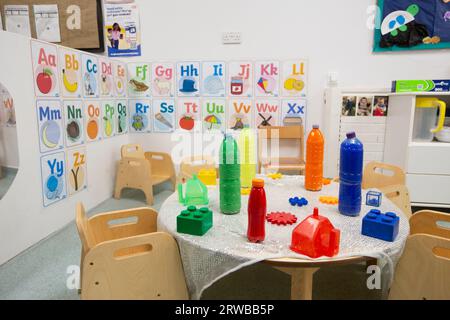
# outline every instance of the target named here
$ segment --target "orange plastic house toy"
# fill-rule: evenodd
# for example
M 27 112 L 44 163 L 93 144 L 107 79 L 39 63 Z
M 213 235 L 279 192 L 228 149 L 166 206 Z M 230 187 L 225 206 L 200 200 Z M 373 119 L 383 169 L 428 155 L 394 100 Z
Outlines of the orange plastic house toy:
M 317 258 L 325 255 L 326 256 L 331 257 L 335 255 L 339 252 L 340 234 L 340 230 L 334 228 L 328 218 L 319 215 L 318 208 L 314 208 L 313 214 L 304 219 L 293 231 L 290 249 L 296 252 L 313 258 Z

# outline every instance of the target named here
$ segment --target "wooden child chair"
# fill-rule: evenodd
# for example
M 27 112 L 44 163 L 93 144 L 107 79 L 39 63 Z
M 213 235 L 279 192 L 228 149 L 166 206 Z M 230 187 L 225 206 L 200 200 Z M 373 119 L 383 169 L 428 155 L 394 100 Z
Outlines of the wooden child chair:
M 139 189 L 143 191 L 146 197 L 147 202 L 149 205 L 153 204 L 153 186 L 167 181 L 171 182 L 173 190 L 175 191 L 176 178 L 174 166 L 170 155 L 160 152 L 144 152 L 141 146 L 137 144 L 129 144 L 121 147 L 121 159 L 118 165 L 115 186 L 114 198 L 120 199 L 122 188 L 130 188 Z
M 295 171 L 302 175 L 305 167 L 304 152 L 304 131 L 303 126 L 286 126 L 274 127 L 270 126 L 268 127 L 260 127 L 258 130 L 258 172 L 261 173 L 263 167 L 267 171 L 275 171 L 280 172 Z M 273 147 L 274 143 L 278 143 L 278 147 L 285 141 L 292 141 L 299 144 L 298 156 L 288 157 L 272 157 L 270 153 Z M 262 154 L 264 149 L 268 154 L 267 156 Z
M 364 168 L 363 172 L 362 189 L 375 188 L 379 188 L 388 186 L 393 185 L 405 185 L 405 181 L 406 179 L 405 174 L 401 168 L 393 165 L 379 162 L 368 162 Z M 386 174 L 386 171 L 392 173 L 392 175 Z M 376 171 L 378 169 L 383 172 Z
M 182 266 L 177 244 L 173 237 L 166 233 L 157 231 L 157 212 L 150 208 L 139 208 L 102 213 L 87 219 L 82 203 L 78 203 L 76 210 L 76 223 L 82 245 L 81 262 L 81 299 L 189 299 Z
M 203 169 L 210 170 L 214 170 L 218 173 L 214 159 L 208 155 L 198 155 L 196 156 L 190 156 L 183 159 L 180 164 L 180 172 L 178 176 L 178 181 L 181 182 L 184 180 L 191 179 L 195 173 L 198 175 L 199 171 Z
M 450 228 L 443 226 L 442 222 L 450 223 L 450 217 L 448 214 L 429 210 L 422 210 L 414 214 L 410 219 L 410 231 L 403 254 L 397 265 L 393 284 L 390 291 L 389 298 L 394 300 L 401 299 L 414 300 L 437 299 L 450 300 Z
M 378 189 L 401 210 L 406 215 L 408 219 L 412 217 L 412 212 L 408 188 L 404 185 L 389 185 L 391 186 L 381 187 Z

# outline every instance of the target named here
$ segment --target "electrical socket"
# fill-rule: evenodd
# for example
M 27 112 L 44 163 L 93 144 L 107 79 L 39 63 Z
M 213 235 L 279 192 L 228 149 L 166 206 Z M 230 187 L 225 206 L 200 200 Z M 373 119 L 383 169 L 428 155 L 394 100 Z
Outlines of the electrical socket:
M 222 43 L 225 44 L 240 44 L 241 42 L 241 32 L 223 32 L 222 35 Z

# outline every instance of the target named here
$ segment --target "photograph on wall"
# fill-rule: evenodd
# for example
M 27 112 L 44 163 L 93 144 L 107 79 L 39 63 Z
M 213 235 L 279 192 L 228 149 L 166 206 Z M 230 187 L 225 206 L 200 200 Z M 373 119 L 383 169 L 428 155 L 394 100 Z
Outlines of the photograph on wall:
M 102 101 L 102 134 L 104 138 L 109 138 L 115 135 L 116 123 L 117 122 L 116 117 L 116 110 L 114 101 L 109 100 L 107 101 Z
M 175 100 L 171 99 L 157 99 L 153 101 L 153 126 L 154 132 L 173 132 L 175 128 Z
M 64 47 L 58 47 L 59 55 L 59 61 L 60 70 L 59 74 L 61 90 L 61 95 L 64 97 L 71 97 L 80 98 L 82 95 L 82 86 L 81 63 L 81 54 L 77 51 L 68 49 Z
M 128 112 L 128 101 L 126 100 L 117 100 L 115 103 L 116 107 L 117 117 L 117 128 L 116 133 L 119 135 L 124 134 L 128 132 L 128 121 L 129 123 L 128 117 L 129 113 Z
M 119 3 L 113 4 L 109 3 L 105 3 L 104 6 L 105 15 L 104 32 L 108 55 L 111 57 L 141 56 L 140 24 L 138 6 L 134 3 Z
M 36 110 L 38 125 L 38 132 L 40 151 L 41 153 L 53 151 L 60 149 L 64 147 L 63 126 L 61 103 L 59 100 L 36 100 Z
M 278 61 L 256 61 L 255 64 L 255 80 L 254 84 L 255 88 L 255 96 L 260 97 L 277 97 L 279 88 L 280 69 Z
M 152 83 L 152 92 L 154 97 L 175 97 L 175 65 L 170 62 L 157 62 L 152 64 L 152 71 L 151 75 Z
M 283 96 L 287 96 L 306 97 L 307 93 L 307 64 L 305 60 L 300 59 L 294 60 L 284 61 L 282 65 L 282 79 L 281 81 Z
M 57 4 L 34 4 L 33 7 L 35 21 L 36 37 L 37 39 L 48 42 L 59 43 L 61 42 L 61 36 L 59 20 L 59 13 Z
M 229 103 L 227 114 L 228 129 L 235 131 L 241 130 L 245 128 L 250 128 L 254 127 L 253 116 L 253 105 L 252 100 L 248 99 L 231 99 Z
M 86 141 L 91 142 L 101 139 L 101 133 L 100 129 L 101 127 L 101 108 L 100 101 L 94 100 L 87 100 L 84 102 L 85 120 Z
M 67 191 L 69 195 L 72 195 L 83 190 L 87 188 L 87 166 L 86 147 L 79 147 L 81 148 L 69 149 L 66 151 L 67 159 Z
M 82 54 L 82 76 L 84 97 L 87 98 L 99 97 L 99 81 L 98 76 L 99 72 L 98 67 L 98 58 L 93 55 Z
M 357 111 L 356 115 L 359 116 L 371 116 L 372 114 L 372 107 L 373 97 L 369 96 L 358 96 L 357 99 Z
M 113 65 L 112 61 L 105 58 L 100 58 L 99 61 L 99 68 L 100 72 L 99 76 L 100 86 L 100 95 L 103 97 L 110 97 L 114 96 L 114 86 L 113 69 Z
M 23 35 L 27 37 L 31 37 L 31 31 L 29 5 L 12 4 L 8 4 L 4 5 L 5 27 L 6 31 Z
M 58 75 L 58 60 L 57 47 L 53 45 L 35 40 L 31 40 L 31 50 L 33 66 L 34 82 L 36 96 L 47 97 L 57 97 L 61 94 L 59 92 Z
M 271 126 L 278 126 L 280 125 L 279 121 L 281 110 L 278 100 L 272 99 L 262 99 L 255 101 L 255 123 L 258 128 L 262 127 Z
M 228 75 L 227 88 L 229 96 L 242 97 L 252 97 L 253 93 L 253 63 L 250 61 L 233 61 L 228 63 Z
M 356 114 L 356 96 L 343 96 L 342 98 L 341 111 L 341 115 L 344 116 L 355 116 Z
M 65 152 L 58 152 L 42 156 L 40 160 L 41 162 L 41 171 L 42 185 L 43 203 L 44 207 L 45 207 L 61 200 L 67 197 L 66 182 L 66 177 L 65 173 L 66 167 Z
M 129 109 L 130 115 L 129 117 L 130 121 L 129 132 L 134 133 L 146 133 L 151 132 L 151 100 L 142 99 L 140 100 L 129 100 Z
M 306 128 L 306 121 L 305 123 L 306 115 L 306 99 L 282 99 L 281 121 L 281 125 L 285 126 L 290 125 L 302 125 Z
M 200 96 L 200 91 L 199 87 L 200 79 L 200 62 L 178 62 L 177 65 L 177 88 L 178 96 L 193 96 L 197 97 Z
M 212 98 L 210 99 L 206 98 L 202 100 L 202 110 L 203 132 L 207 133 L 218 132 L 225 132 L 226 128 L 226 103 L 225 99 Z
M 150 68 L 149 64 L 145 63 L 127 63 L 128 75 L 128 84 L 127 84 L 129 96 L 134 97 L 150 97 Z
M 64 126 L 66 146 L 69 147 L 77 145 L 84 143 L 84 115 L 83 104 L 81 100 L 63 100 L 64 120 Z
M 374 40 L 373 52 L 415 50 L 424 50 L 450 48 L 450 0 L 378 0 L 379 14 L 375 19 Z
M 16 125 L 16 120 L 14 102 L 8 90 L 0 83 L 0 104 L 1 108 L 0 113 L 0 123 L 8 127 L 15 127 Z
M 389 100 L 388 96 L 375 96 L 374 99 L 372 111 L 372 115 L 375 116 L 387 116 L 388 112 L 388 106 Z
M 183 99 L 177 99 L 177 105 L 176 109 L 177 113 L 177 127 L 182 130 L 188 132 L 200 132 L 202 127 L 201 108 L 199 99 L 193 98 L 187 98 Z
M 114 83 L 113 84 L 115 95 L 118 97 L 126 97 L 126 93 L 127 73 L 127 67 L 125 63 L 117 62 L 119 61 L 114 61 L 113 64 L 113 79 Z
M 225 79 L 226 66 L 225 62 L 212 62 L 208 61 L 202 63 L 202 86 L 201 91 L 203 96 L 220 97 L 225 97 L 225 85 L 226 77 Z

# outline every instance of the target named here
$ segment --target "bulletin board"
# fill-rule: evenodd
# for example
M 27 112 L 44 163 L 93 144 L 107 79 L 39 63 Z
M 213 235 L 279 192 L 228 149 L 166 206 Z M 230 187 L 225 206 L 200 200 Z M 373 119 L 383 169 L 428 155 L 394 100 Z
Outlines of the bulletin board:
M 376 20 L 376 26 L 374 34 L 374 52 L 398 51 L 411 50 L 425 50 L 450 48 L 450 0 L 378 0 L 378 16 Z
M 3 27 L 6 31 L 5 5 L 24 5 L 28 6 L 29 18 L 29 22 L 31 33 L 31 37 L 37 38 L 35 18 L 33 5 L 57 5 L 59 18 L 60 42 L 55 41 L 55 43 L 68 47 L 95 52 L 104 52 L 103 27 L 103 22 L 101 4 L 101 0 L 22 0 L 0 0 L 0 6 L 1 16 L 3 23 Z

